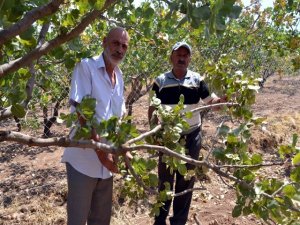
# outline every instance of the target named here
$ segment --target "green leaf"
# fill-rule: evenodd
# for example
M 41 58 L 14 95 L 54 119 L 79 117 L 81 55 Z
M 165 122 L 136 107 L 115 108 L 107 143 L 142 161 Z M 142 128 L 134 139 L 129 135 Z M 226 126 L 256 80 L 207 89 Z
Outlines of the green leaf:
M 292 180 L 296 182 L 300 182 L 300 167 L 296 167 L 298 168 L 293 169 L 290 176 Z
M 178 171 L 181 175 L 185 176 L 183 175 L 187 174 L 187 169 L 185 164 L 180 164 L 178 165 L 177 166 Z
M 263 161 L 262 156 L 259 154 L 254 154 L 251 158 L 251 162 L 253 165 L 257 164 L 261 164 Z
M 242 7 L 238 6 L 236 6 L 236 5 L 232 7 L 231 11 L 228 16 L 231 18 L 236 19 L 238 18 L 242 10 Z
M 213 154 L 215 158 L 223 161 L 225 158 L 225 153 L 223 148 L 216 148 L 213 150 Z
M 232 216 L 235 218 L 239 217 L 241 215 L 242 211 L 242 206 L 238 204 L 238 205 L 235 206 L 232 212 Z
M 50 53 L 57 59 L 61 59 L 64 58 L 65 54 L 65 50 L 61 47 L 59 47 L 55 49 Z
M 292 160 L 292 164 L 295 165 L 295 166 L 300 164 L 300 152 L 298 153 L 294 156 Z
M 0 9 L 1 11 L 8 10 L 14 7 L 15 3 L 15 0 L 2 0 L 0 1 L 0 5 L 2 5 L 2 7 Z
M 85 96 L 77 107 L 78 110 L 81 114 L 87 120 L 91 120 L 93 117 L 95 113 L 96 101 L 96 100 L 97 99 L 86 96 L 86 98 Z
M 156 187 L 158 184 L 158 178 L 156 174 L 151 174 L 150 172 L 149 176 L 149 180 L 151 188 L 152 187 Z
M 262 122 L 266 120 L 266 118 L 264 117 L 255 117 L 251 119 L 251 123 L 252 122 L 256 125 L 258 125 L 262 123 Z
M 289 146 L 284 145 L 280 146 L 278 151 L 280 155 L 281 159 L 282 157 L 283 159 L 286 154 L 290 154 L 294 152 L 294 148 L 290 146 Z
M 209 19 L 211 14 L 210 7 L 208 6 L 200 6 L 202 7 L 197 7 L 193 8 L 192 12 L 192 16 L 200 20 L 207 20 Z
M 11 111 L 14 116 L 18 118 L 21 118 L 25 116 L 26 112 L 23 106 L 17 103 L 12 105 Z
M 247 216 L 251 214 L 252 212 L 252 210 L 250 206 L 245 206 L 247 207 L 244 207 L 242 211 L 244 216 Z
M 268 210 L 264 207 L 260 207 L 258 211 L 260 217 L 266 221 L 269 217 L 269 215 Z
M 292 145 L 292 147 L 296 147 L 296 146 L 298 139 L 298 135 L 297 134 L 293 134 Z
M 225 137 L 228 133 L 230 130 L 231 129 L 227 126 L 223 124 L 222 125 L 221 127 L 218 127 L 218 131 L 217 129 L 218 135 Z
M 187 112 L 186 111 L 185 116 L 187 119 L 191 119 L 193 115 L 193 113 L 191 112 Z
M 230 133 L 227 137 L 227 140 L 228 144 L 233 144 L 238 143 L 238 139 L 235 135 L 231 134 Z
M 104 5 L 105 1 L 106 0 L 88 0 L 90 6 L 95 9 L 98 10 L 102 9 Z
M 74 68 L 74 67 L 76 63 L 76 61 L 70 56 L 66 57 L 65 58 L 65 64 L 66 68 L 70 69 Z
M 35 29 L 33 26 L 30 26 L 27 30 L 19 35 L 21 39 L 29 41 L 34 38 L 33 37 L 33 36 Z
M 292 198 L 293 198 L 293 197 L 296 193 L 297 191 L 293 185 L 287 185 L 283 188 L 283 192 L 287 197 Z
M 146 18 L 150 19 L 152 16 L 153 18 L 153 16 L 155 13 L 154 9 L 150 7 L 146 9 L 144 16 L 144 18 Z

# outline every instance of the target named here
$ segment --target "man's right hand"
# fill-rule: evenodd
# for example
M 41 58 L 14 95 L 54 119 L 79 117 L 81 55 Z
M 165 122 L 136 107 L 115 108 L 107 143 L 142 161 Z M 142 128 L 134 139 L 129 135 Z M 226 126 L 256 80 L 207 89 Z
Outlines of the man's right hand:
M 101 150 L 96 150 L 97 155 L 99 160 L 102 164 L 104 166 L 110 171 L 114 173 L 118 173 L 119 172 L 117 164 L 114 159 L 113 154 L 104 152 Z
M 117 163 L 114 159 L 113 154 L 104 152 L 100 149 L 96 150 L 95 150 L 99 160 L 102 164 L 104 166 L 110 171 L 114 173 L 118 173 L 118 170 Z M 97 134 L 95 129 L 92 129 L 92 139 L 95 141 L 100 142 L 101 140 L 100 136 Z

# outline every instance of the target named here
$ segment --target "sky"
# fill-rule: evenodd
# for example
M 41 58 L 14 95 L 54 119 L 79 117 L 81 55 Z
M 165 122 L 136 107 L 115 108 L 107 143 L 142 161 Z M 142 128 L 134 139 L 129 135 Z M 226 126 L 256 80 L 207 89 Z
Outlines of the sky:
M 261 0 L 262 6 L 263 8 L 272 7 L 273 6 L 273 2 L 275 1 L 271 0 Z M 248 6 L 250 4 L 250 0 L 242 0 L 245 6 Z

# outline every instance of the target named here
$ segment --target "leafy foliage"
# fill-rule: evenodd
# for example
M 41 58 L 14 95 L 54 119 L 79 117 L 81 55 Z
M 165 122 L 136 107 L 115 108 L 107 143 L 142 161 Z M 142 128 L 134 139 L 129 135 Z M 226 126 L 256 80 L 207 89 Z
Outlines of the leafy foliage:
M 235 127 L 230 127 L 223 123 L 218 127 L 219 142 L 212 148 L 210 162 L 200 158 L 196 165 L 198 170 L 203 166 L 232 180 L 237 194 L 236 205 L 232 212 L 233 216 L 253 214 L 266 221 L 272 220 L 279 224 L 296 224 L 299 219 L 299 201 L 300 156 L 298 144 L 298 135 L 294 135 L 291 145 L 280 146 L 278 152 L 282 162 L 289 163 L 290 173 L 284 181 L 264 176 L 262 170 L 264 162 L 263 155 L 249 153 L 248 145 L 252 127 L 261 125 L 263 118 L 253 118 L 251 106 L 255 101 L 255 95 L 266 78 L 273 73 L 292 73 L 300 68 L 299 47 L 300 43 L 298 26 L 299 22 L 299 1 L 281 0 L 275 1 L 274 8 L 262 11 L 256 2 L 252 7 L 245 8 L 235 0 L 189 1 L 184 0 L 164 1 L 146 1 L 137 6 L 131 1 L 78 0 L 64 1 L 50 1 L 52 8 L 39 13 L 43 16 L 32 21 L 28 19 L 27 15 L 40 7 L 46 7 L 49 1 L 41 0 L 1 0 L 0 6 L 0 108 L 5 110 L 11 107 L 11 116 L 22 117 L 29 112 L 36 112 L 37 107 L 48 107 L 65 97 L 68 90 L 71 72 L 76 64 L 81 58 L 90 57 L 101 52 L 100 42 L 106 32 L 113 26 L 125 26 L 131 35 L 131 45 L 126 59 L 123 65 L 124 79 L 127 85 L 134 78 L 139 78 L 144 86 L 148 85 L 155 77 L 169 68 L 167 64 L 171 46 L 179 40 L 185 40 L 193 46 L 193 60 L 191 68 L 203 74 L 212 91 L 219 95 L 227 95 L 229 100 L 238 103 L 238 107 L 229 107 L 223 110 L 231 119 L 239 121 Z M 68 127 L 77 126 L 76 140 L 90 139 L 92 127 L 115 148 L 146 149 L 151 156 L 163 149 L 157 147 L 163 146 L 181 158 L 165 154 L 164 160 L 173 171 L 177 170 L 188 178 L 197 172 L 186 170 L 184 143 L 181 139 L 181 132 L 189 128 L 183 116 L 189 117 L 191 113 L 184 113 L 183 98 L 175 108 L 163 107 L 157 98 L 151 96 L 151 104 L 157 108 L 156 114 L 161 120 L 161 129 L 142 138 L 133 124 L 127 122 L 133 118 L 119 119 L 113 116 L 110 120 L 98 122 L 94 117 L 95 100 L 88 97 L 82 101 L 75 113 L 68 115 L 61 115 Z M 145 158 L 136 153 L 131 165 L 136 174 L 128 174 L 123 164 L 119 164 L 126 177 L 122 195 L 133 200 L 147 197 L 147 187 L 154 191 L 158 182 L 156 171 L 157 162 L 153 157 Z M 174 196 L 166 183 L 166 190 L 150 200 L 153 205 L 152 213 L 156 215 L 163 201 Z M 77 113 L 83 116 L 87 122 L 83 127 L 77 121 Z M 12 28 L 19 22 L 24 22 L 19 32 Z M 136 177 L 140 177 L 144 187 L 136 182 Z M 147 145 L 153 146 L 150 150 Z M 133 142 L 129 141 L 138 138 Z

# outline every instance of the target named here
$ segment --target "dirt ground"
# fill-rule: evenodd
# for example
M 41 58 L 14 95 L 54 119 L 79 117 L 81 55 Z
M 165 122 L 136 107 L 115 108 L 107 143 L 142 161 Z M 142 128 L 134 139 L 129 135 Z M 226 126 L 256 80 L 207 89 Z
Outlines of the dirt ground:
M 15 143 L 1 142 L 0 147 L 0 195 L 1 199 L 0 212 L 0 225 L 22 224 L 66 224 L 66 205 L 67 193 L 65 169 L 64 164 L 59 163 L 64 148 L 50 147 L 44 148 L 30 147 Z M 292 77 L 280 77 L 275 75 L 268 79 L 263 88 L 257 95 L 256 103 L 253 107 L 255 116 L 267 117 L 264 129 L 253 130 L 252 142 L 250 151 L 257 151 L 263 153 L 265 157 L 273 157 L 275 149 L 282 144 L 290 143 L 293 132 L 300 135 L 300 76 Z M 206 190 L 194 192 L 189 218 L 188 225 L 194 225 L 198 224 L 205 225 L 244 225 L 265 224 L 252 215 L 246 217 L 232 218 L 231 211 L 235 204 L 235 193 L 226 182 L 209 171 L 208 175 L 210 182 L 197 182 L 196 187 L 204 186 Z M 149 225 L 154 222 L 149 216 L 149 209 L 146 202 L 142 200 L 138 205 L 129 206 L 127 202 L 120 203 L 115 195 L 112 221 L 111 225 Z M 210 112 L 203 125 L 204 135 L 204 147 L 209 145 L 222 116 Z M 142 132 L 148 129 L 146 114 L 147 106 L 147 97 L 139 100 L 134 107 L 134 121 Z M 68 132 L 64 125 L 57 124 L 53 129 L 55 136 L 61 136 Z M 0 123 L 0 130 L 10 129 L 13 123 L 10 119 Z M 28 134 L 40 136 L 40 131 L 26 130 Z M 120 184 L 120 177 L 116 176 L 115 183 L 116 189 Z M 282 171 L 278 169 L 277 175 L 282 177 Z M 274 172 L 274 168 L 266 171 Z

